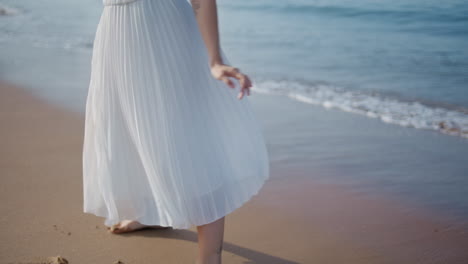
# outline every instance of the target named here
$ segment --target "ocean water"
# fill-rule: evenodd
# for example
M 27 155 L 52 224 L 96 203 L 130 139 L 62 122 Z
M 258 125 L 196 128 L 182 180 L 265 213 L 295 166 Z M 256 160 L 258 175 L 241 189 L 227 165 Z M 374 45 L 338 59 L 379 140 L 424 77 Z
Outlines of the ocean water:
M 437 1 L 433 0 L 365 0 L 361 1 L 339 0 L 287 0 L 283 1 L 265 0 L 219 0 L 221 38 L 222 46 L 233 63 L 252 76 L 256 92 L 281 94 L 302 102 L 359 114 L 397 125 L 432 130 L 468 138 L 468 0 Z M 102 7 L 101 0 L 34 1 L 0 0 L 0 78 L 31 86 L 38 94 L 79 111 L 83 109 L 89 76 L 89 64 L 94 34 Z
M 467 158 L 460 155 L 468 144 L 468 0 L 363 0 L 359 1 L 343 0 L 235 0 L 218 0 L 222 47 L 232 63 L 251 76 L 254 82 L 253 92 L 281 95 L 302 102 L 305 106 L 331 108 L 382 121 L 400 127 L 405 134 L 407 129 L 428 137 L 427 133 L 435 133 L 434 140 L 444 137 L 456 148 L 445 149 L 443 144 L 420 145 L 426 141 L 401 143 L 403 147 L 380 146 L 387 144 L 376 139 L 369 130 L 369 145 L 352 145 L 344 161 L 338 148 L 331 148 L 323 141 L 320 155 L 308 145 L 303 144 L 311 135 L 302 135 L 294 139 L 286 138 L 281 150 L 300 148 L 298 152 L 285 153 L 287 160 L 280 160 L 294 165 L 294 160 L 308 163 L 327 171 L 343 167 L 343 173 L 337 173 L 336 180 L 340 181 L 345 177 L 361 182 L 370 180 L 384 182 L 384 188 L 405 191 L 429 202 L 432 197 L 445 207 L 453 207 L 466 217 Z M 39 96 L 78 112 L 83 112 L 88 87 L 93 39 L 102 8 L 102 0 L 0 0 L 0 78 L 28 87 Z M 367 154 L 355 155 L 355 149 L 373 151 L 377 144 L 379 153 L 385 153 L 384 149 L 391 149 L 394 157 L 403 159 L 398 166 L 390 164 L 389 157 L 365 158 Z M 427 156 L 411 157 L 406 144 L 422 149 L 427 148 Z M 444 149 L 445 156 L 437 155 L 439 148 Z M 423 173 L 421 168 L 430 168 L 431 173 Z M 297 142 L 288 148 L 289 142 Z
M 413 127 L 417 129 L 429 129 L 468 138 L 468 0 L 437 1 L 433 0 L 365 0 L 361 1 L 339 0 L 286 0 L 282 1 L 266 0 L 219 0 L 221 43 L 232 63 L 251 75 L 254 81 L 254 92 L 281 94 L 302 102 L 359 114 L 397 125 Z M 89 76 L 89 64 L 94 34 L 102 7 L 101 0 L 70 0 L 64 1 L 42 0 L 0 0 L 0 78 L 27 85 L 41 95 L 79 111 L 83 109 Z
M 222 10 L 224 37 L 225 42 L 235 59 L 241 61 L 247 71 L 254 72 L 257 79 L 257 91 L 281 94 L 303 102 L 364 115 L 397 125 L 434 130 L 468 138 L 468 1 L 453 0 L 443 1 L 421 0 L 366 0 L 360 1 L 338 0 L 296 0 L 282 1 L 258 0 L 254 1 L 227 1 Z

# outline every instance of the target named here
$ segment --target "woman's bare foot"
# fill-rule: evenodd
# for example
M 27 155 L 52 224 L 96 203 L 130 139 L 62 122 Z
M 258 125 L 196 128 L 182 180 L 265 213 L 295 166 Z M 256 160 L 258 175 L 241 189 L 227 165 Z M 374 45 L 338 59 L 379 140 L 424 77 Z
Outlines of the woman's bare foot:
M 143 229 L 150 228 L 162 229 L 171 228 L 157 225 L 145 225 L 133 220 L 125 220 L 116 224 L 111 227 L 108 227 L 109 231 L 110 232 L 116 234 L 121 233 L 125 233 Z

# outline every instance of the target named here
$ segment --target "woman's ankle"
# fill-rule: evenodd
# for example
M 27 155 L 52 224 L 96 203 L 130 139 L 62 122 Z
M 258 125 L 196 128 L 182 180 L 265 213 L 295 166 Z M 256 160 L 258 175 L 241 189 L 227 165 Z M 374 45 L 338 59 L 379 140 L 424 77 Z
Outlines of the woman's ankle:
M 198 257 L 197 258 L 195 264 L 221 264 L 221 253 L 214 253 L 208 256 Z

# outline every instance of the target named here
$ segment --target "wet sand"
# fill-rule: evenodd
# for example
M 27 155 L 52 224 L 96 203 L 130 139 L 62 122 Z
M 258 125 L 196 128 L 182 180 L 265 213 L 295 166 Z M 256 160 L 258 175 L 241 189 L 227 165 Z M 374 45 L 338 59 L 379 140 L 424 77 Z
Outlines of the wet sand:
M 71 112 L 36 98 L 27 91 L 3 82 L 0 86 L 0 116 L 1 222 L 0 263 L 45 263 L 47 257 L 60 256 L 72 263 L 114 263 L 119 260 L 126 264 L 165 263 L 193 263 L 197 250 L 197 236 L 195 227 L 187 230 L 142 230 L 131 233 L 117 235 L 108 233 L 101 218 L 82 212 L 82 174 L 81 161 L 84 118 L 82 114 Z M 339 185 L 318 183 L 306 175 L 313 172 L 273 162 L 271 177 L 260 192 L 242 207 L 226 217 L 226 223 L 223 263 L 360 263 L 396 263 L 400 264 L 433 263 L 468 263 L 468 230 L 452 224 L 449 220 L 431 211 L 415 209 L 408 210 L 408 205 L 385 196 L 365 195 Z M 272 116 L 277 116 L 275 104 L 287 98 L 264 95 L 256 107 Z

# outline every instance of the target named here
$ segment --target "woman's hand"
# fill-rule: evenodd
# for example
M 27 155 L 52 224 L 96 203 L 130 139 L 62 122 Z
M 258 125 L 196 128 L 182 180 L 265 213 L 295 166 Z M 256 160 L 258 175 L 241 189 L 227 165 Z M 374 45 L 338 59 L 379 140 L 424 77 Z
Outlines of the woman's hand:
M 242 99 L 245 94 L 250 95 L 250 89 L 252 86 L 251 81 L 248 76 L 240 72 L 239 69 L 225 64 L 220 63 L 216 63 L 211 66 L 211 72 L 214 78 L 222 81 L 227 84 L 231 89 L 235 88 L 235 84 L 227 77 L 232 77 L 237 79 L 240 84 L 240 92 L 237 98 Z
M 245 94 L 250 95 L 251 82 L 248 76 L 240 72 L 239 69 L 222 63 L 222 60 L 220 52 L 219 36 L 216 0 L 190 0 L 201 35 L 206 46 L 209 58 L 209 63 L 213 77 L 218 80 L 220 80 L 227 84 L 231 88 L 235 88 L 234 83 L 228 78 L 232 77 L 237 79 L 240 84 L 240 92 L 237 99 L 242 99 Z

